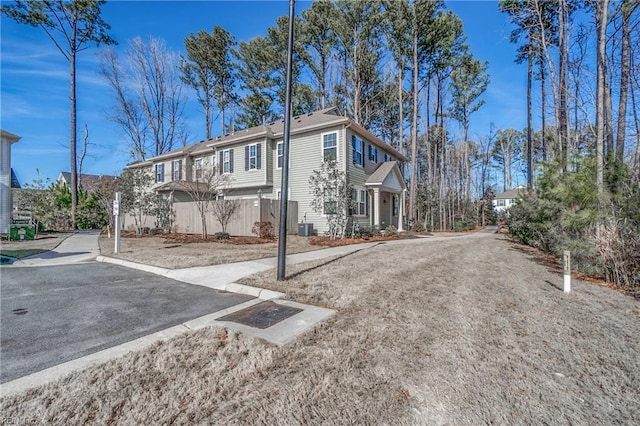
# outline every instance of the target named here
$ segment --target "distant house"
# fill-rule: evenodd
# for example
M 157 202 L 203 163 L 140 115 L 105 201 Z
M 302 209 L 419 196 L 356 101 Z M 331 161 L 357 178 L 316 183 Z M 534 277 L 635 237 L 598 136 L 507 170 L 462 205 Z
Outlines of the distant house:
M 521 185 L 517 187 L 498 194 L 494 197 L 493 204 L 494 210 L 498 213 L 504 212 L 514 204 L 516 199 L 520 197 L 525 189 L 525 186 Z
M 390 225 L 402 229 L 404 196 L 406 187 L 399 166 L 408 160 L 405 156 L 349 118 L 341 115 L 336 107 L 293 117 L 291 121 L 288 200 L 298 202 L 298 222 L 312 223 L 316 230 L 323 232 L 327 230 L 327 215 L 333 214 L 330 193 L 324 203 L 326 211 L 316 213 L 311 206 L 313 198 L 309 186 L 309 178 L 314 170 L 318 170 L 326 158 L 335 160 L 339 169 L 344 172 L 353 189 L 352 197 L 356 207 L 350 213 L 353 222 L 368 226 L 377 226 L 383 229 Z M 279 120 L 192 144 L 128 166 L 128 168 L 146 168 L 155 178 L 154 190 L 163 191 L 169 186 L 172 190 L 179 189 L 179 181 L 199 181 L 208 173 L 224 174 L 229 176 L 231 191 L 224 197 L 228 199 L 249 199 L 259 197 L 280 200 L 281 177 L 283 162 L 283 142 L 284 120 Z
M 12 205 L 11 185 L 12 181 L 11 156 L 11 145 L 19 141 L 20 137 L 4 130 L 0 130 L 0 191 L 0 234 L 5 235 L 9 233 L 11 223 Z
M 107 175 L 101 175 L 83 174 L 79 176 L 80 184 L 79 186 L 83 189 L 89 191 L 93 191 L 103 180 L 112 181 L 117 179 L 117 176 Z M 70 187 L 71 181 L 71 172 L 61 172 L 56 181 L 69 187 Z

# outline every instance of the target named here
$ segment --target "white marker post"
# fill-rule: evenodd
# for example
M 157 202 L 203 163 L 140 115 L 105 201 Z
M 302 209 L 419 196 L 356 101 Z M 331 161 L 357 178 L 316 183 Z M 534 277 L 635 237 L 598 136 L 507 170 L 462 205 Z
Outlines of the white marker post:
M 563 253 L 563 262 L 564 278 L 563 289 L 564 293 L 569 293 L 571 290 L 571 270 L 570 251 L 566 250 Z
M 115 198 L 113 202 L 114 227 L 115 244 L 114 249 L 114 253 L 119 253 L 120 245 L 120 231 L 121 225 L 120 227 L 119 209 L 121 196 L 120 192 L 115 192 Z

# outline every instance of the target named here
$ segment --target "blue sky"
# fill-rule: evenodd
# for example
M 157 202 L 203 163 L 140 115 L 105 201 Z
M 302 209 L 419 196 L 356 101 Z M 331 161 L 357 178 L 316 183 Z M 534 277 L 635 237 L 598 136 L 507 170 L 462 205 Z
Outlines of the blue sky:
M 1 108 L 0 127 L 23 138 L 12 147 L 12 166 L 22 184 L 30 182 L 37 177 L 55 179 L 60 171 L 69 171 L 69 101 L 68 64 L 41 29 L 17 24 L 2 15 L 0 48 L 1 56 Z M 129 40 L 136 36 L 163 38 L 171 50 L 184 53 L 183 39 L 188 35 L 203 29 L 209 32 L 216 24 L 224 27 L 240 41 L 266 34 L 266 29 L 274 24 L 277 17 L 288 14 L 288 1 L 110 1 L 103 7 L 103 17 L 112 27 L 110 35 L 120 43 L 115 50 L 120 52 L 126 49 Z M 514 64 L 515 47 L 508 39 L 511 28 L 505 15 L 500 13 L 495 1 L 449 1 L 445 4 L 462 19 L 472 53 L 479 59 L 489 61 L 490 85 L 484 96 L 486 105 L 471 118 L 471 138 L 487 134 L 492 121 L 499 128 L 524 128 L 526 124 L 525 106 L 526 70 L 524 65 Z M 119 174 L 124 166 L 131 160 L 117 128 L 106 120 L 105 114 L 112 106 L 109 89 L 97 72 L 97 48 L 92 48 L 78 55 L 78 142 L 82 140 L 85 123 L 89 130 L 89 151 L 82 172 L 94 174 Z M 185 112 L 193 142 L 204 138 L 203 114 L 193 92 L 187 89 L 190 100 Z M 296 14 L 300 13 L 312 3 L 305 1 L 296 1 Z

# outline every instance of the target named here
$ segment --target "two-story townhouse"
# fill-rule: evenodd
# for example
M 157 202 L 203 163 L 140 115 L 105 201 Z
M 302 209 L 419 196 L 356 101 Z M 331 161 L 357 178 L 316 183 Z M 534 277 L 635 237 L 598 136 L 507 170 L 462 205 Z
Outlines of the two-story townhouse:
M 313 170 L 318 169 L 324 160 L 332 157 L 353 186 L 353 199 L 357 203 L 351 214 L 354 220 L 362 225 L 374 225 L 384 229 L 390 224 L 402 229 L 403 206 L 406 189 L 399 165 L 407 161 L 406 157 L 349 118 L 339 114 L 335 107 L 292 118 L 290 138 L 289 191 L 288 198 L 298 203 L 298 222 L 312 223 L 319 232 L 326 231 L 327 217 L 331 212 L 316 212 L 311 208 L 312 196 L 309 186 L 309 178 Z M 228 188 L 224 196 L 230 199 L 262 197 L 280 199 L 283 153 L 284 121 L 280 120 L 214 138 L 167 153 L 128 167 L 151 167 L 156 177 L 156 190 L 171 190 L 175 197 L 185 199 L 178 194 L 181 180 L 201 180 L 203 173 L 213 172 L 225 175 L 225 184 Z

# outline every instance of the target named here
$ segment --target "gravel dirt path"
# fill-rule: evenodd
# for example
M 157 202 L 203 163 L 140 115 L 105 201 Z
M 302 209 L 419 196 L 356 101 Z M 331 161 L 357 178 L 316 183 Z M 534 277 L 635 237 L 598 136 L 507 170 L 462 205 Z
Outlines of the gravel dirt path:
M 46 421 L 80 423 L 88 419 L 102 423 L 134 423 L 141 418 L 148 422 L 251 424 L 563 424 L 640 424 L 640 302 L 613 290 L 574 280 L 572 294 L 562 293 L 562 277 L 547 266 L 534 262 L 530 254 L 500 236 L 478 233 L 467 237 L 385 244 L 344 257 L 288 267 L 289 281 L 276 282 L 272 270 L 246 279 L 244 283 L 286 292 L 288 299 L 335 308 L 339 312 L 333 318 L 285 347 L 275 347 L 249 337 L 214 329 L 200 330 L 68 377 L 60 382 L 1 401 L 4 415 L 22 418 L 30 415 Z

